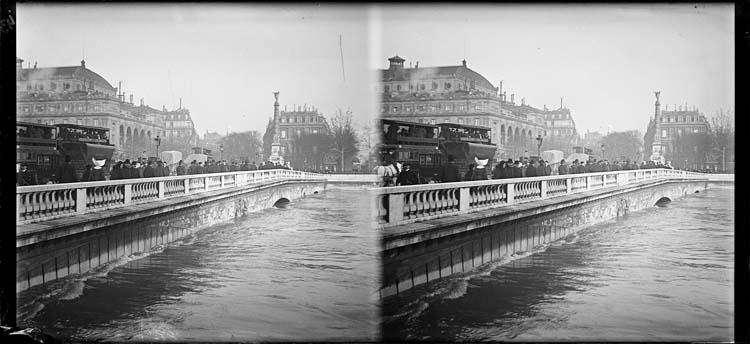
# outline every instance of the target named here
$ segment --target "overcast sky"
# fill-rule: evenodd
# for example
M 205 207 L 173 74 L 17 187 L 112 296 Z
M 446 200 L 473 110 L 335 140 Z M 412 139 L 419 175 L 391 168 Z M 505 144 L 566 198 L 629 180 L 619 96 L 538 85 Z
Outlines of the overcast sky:
M 293 104 L 315 106 L 327 116 L 340 108 L 350 108 L 360 122 L 370 114 L 371 84 L 367 67 L 367 13 L 365 7 L 314 5 L 202 4 L 173 4 L 81 5 L 17 4 L 17 56 L 40 67 L 79 65 L 84 52 L 87 67 L 103 76 L 115 87 L 120 80 L 127 99 L 132 92 L 136 105 L 142 97 L 147 105 L 159 109 L 164 105 L 169 109 L 177 108 L 182 96 L 183 106 L 189 109 L 199 134 L 203 135 L 206 130 L 219 132 L 253 130 L 264 132 L 267 120 L 273 116 L 273 91 L 279 91 L 281 108 L 287 107 L 291 112 Z M 339 44 L 339 34 L 342 42 L 344 72 Z
M 17 56 L 41 67 L 78 65 L 84 55 L 87 67 L 103 76 L 115 86 L 121 80 L 127 97 L 132 93 L 137 104 L 141 97 L 153 108 L 177 108 L 181 96 L 185 107 L 189 108 L 199 133 L 253 130 L 263 131 L 273 109 L 273 91 L 280 91 L 280 107 L 308 104 L 329 115 L 339 108 L 351 108 L 360 124 L 373 113 L 372 70 L 388 68 L 387 58 L 397 54 L 411 63 L 419 61 L 421 66 L 459 65 L 465 57 L 469 66 L 497 86 L 503 80 L 503 89 L 531 106 L 557 108 L 561 97 L 574 116 L 580 132 L 635 129 L 645 131 L 649 116 L 653 115 L 654 90 L 661 90 L 662 107 L 688 103 L 708 114 L 734 105 L 734 9 L 732 5 L 589 5 L 357 6 L 326 5 L 186 4 L 79 5 L 17 4 Z M 342 34 L 343 70 L 338 37 Z
M 372 68 L 388 68 L 387 58 L 397 54 L 406 60 L 405 65 L 418 61 L 420 66 L 460 65 L 464 56 L 470 68 L 484 76 L 497 87 L 501 81 L 509 99 L 512 92 L 518 105 L 525 96 L 526 103 L 536 107 L 558 108 L 562 97 L 565 106 L 571 109 L 579 131 L 606 131 L 609 125 L 615 131 L 635 129 L 645 132 L 655 101 L 653 91 L 661 90 L 661 105 L 685 104 L 694 105 L 707 114 L 719 109 L 734 106 L 734 5 L 664 5 L 640 4 L 636 5 L 547 5 L 513 6 L 509 5 L 389 7 L 369 16 L 380 20 L 381 58 Z

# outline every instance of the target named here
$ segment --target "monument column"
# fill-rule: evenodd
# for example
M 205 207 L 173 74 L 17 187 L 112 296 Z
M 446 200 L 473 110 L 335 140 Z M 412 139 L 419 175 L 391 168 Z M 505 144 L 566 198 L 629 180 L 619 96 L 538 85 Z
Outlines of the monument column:
M 279 123 L 280 125 L 279 116 L 279 104 L 278 102 L 279 92 L 273 92 L 275 98 L 274 107 L 274 119 L 273 117 L 274 124 L 274 128 L 273 141 L 271 147 L 271 154 L 269 160 L 275 164 L 283 164 L 283 159 L 280 154 L 280 145 Z

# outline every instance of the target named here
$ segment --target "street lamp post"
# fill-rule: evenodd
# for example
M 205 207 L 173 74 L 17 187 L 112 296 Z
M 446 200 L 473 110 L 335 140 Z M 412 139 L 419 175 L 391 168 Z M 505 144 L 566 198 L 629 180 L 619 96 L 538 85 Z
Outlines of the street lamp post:
M 160 136 L 156 135 L 158 136 L 154 139 L 156 142 L 156 156 L 158 160 L 159 154 L 159 148 L 161 143 L 161 139 Z
M 538 158 L 541 159 L 541 146 L 543 142 L 543 138 L 541 134 L 539 134 L 536 139 L 538 143 L 537 142 L 538 150 Z
M 605 144 L 601 144 L 602 157 L 600 158 L 604 159 L 605 151 Z
M 223 144 L 220 144 L 220 158 L 223 162 L 224 159 L 223 158 L 223 152 L 224 148 Z

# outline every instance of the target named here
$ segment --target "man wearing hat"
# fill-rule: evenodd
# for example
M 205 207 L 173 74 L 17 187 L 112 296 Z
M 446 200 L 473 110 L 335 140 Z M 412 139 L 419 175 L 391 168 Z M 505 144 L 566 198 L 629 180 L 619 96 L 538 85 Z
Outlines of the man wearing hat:
M 17 172 L 16 184 L 19 186 L 38 185 L 36 174 L 28 170 L 27 165 L 22 163 L 20 166 L 20 171 Z
M 473 171 L 471 175 L 471 180 L 487 180 L 488 178 L 487 169 L 485 168 L 489 160 L 489 158 L 485 156 L 474 156 L 474 160 L 476 164 Z
M 417 171 L 411 170 L 411 166 L 408 162 L 403 164 L 403 170 L 399 174 L 397 180 L 397 185 L 415 185 L 419 184 L 419 176 Z

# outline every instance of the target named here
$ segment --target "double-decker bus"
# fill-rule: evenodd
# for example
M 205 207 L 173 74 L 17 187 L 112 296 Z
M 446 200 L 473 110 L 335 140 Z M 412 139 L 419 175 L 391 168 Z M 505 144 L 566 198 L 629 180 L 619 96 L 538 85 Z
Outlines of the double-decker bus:
M 474 162 L 475 157 L 484 157 L 489 159 L 488 163 L 485 168 L 492 169 L 495 162 L 494 156 L 497 146 L 491 142 L 491 129 L 487 127 L 449 123 L 440 123 L 438 126 L 440 130 L 440 147 L 446 157 L 451 155 L 454 159 L 454 163 L 459 167 L 460 174 L 464 175 L 468 170 L 468 165 Z
M 17 140 L 17 163 L 25 163 L 30 171 L 35 172 L 40 183 L 46 183 L 54 178 L 57 169 L 64 160 L 65 156 L 69 156 L 80 181 L 88 165 L 93 163 L 91 159 L 105 160 L 104 168 L 107 172 L 116 146 L 109 143 L 109 129 L 107 128 L 68 124 L 49 125 L 36 123 L 17 122 L 16 136 Z
M 439 147 L 439 128 L 435 125 L 383 119 L 380 122 L 382 132 L 381 143 L 376 147 L 380 162 L 390 157 L 393 161 L 411 165 L 411 169 L 417 171 L 421 182 L 432 180 L 437 173 L 443 160 L 443 154 Z
M 17 122 L 16 133 L 16 156 L 17 164 L 25 164 L 29 170 L 36 173 L 38 181 L 43 184 L 51 180 L 60 161 L 60 153 L 57 147 L 57 135 L 58 129 L 56 126 L 41 124 Z
M 101 160 L 105 160 L 105 164 L 101 167 L 107 172 L 112 163 L 112 157 L 115 150 L 115 146 L 110 144 L 108 128 L 69 124 L 57 124 L 58 132 L 57 141 L 58 149 L 63 156 L 70 156 L 72 165 L 74 166 L 80 180 L 82 177 L 88 164 L 92 164 L 92 159 Z

